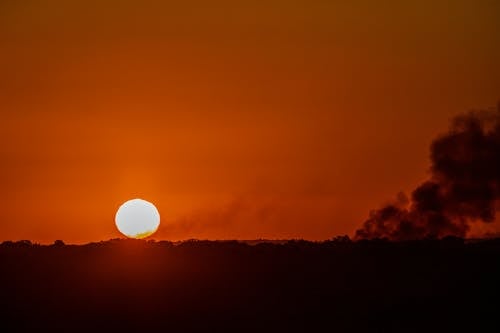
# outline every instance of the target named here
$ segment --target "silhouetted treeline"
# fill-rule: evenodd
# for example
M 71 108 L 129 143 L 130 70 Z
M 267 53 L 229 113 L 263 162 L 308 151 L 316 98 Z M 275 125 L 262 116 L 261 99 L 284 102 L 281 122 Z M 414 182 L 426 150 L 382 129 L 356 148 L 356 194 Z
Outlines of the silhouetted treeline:
M 77 246 L 58 241 L 49 246 L 35 245 L 28 241 L 1 243 L 0 248 L 1 323 L 6 332 L 148 332 L 229 332 L 446 332 L 453 331 L 500 332 L 498 313 L 500 302 L 500 239 L 474 241 L 451 237 L 440 240 L 393 242 L 381 239 L 352 242 L 348 237 L 338 237 L 327 242 L 289 241 L 281 244 L 262 242 L 251 245 L 239 242 L 188 241 L 180 243 L 125 240 L 114 240 Z

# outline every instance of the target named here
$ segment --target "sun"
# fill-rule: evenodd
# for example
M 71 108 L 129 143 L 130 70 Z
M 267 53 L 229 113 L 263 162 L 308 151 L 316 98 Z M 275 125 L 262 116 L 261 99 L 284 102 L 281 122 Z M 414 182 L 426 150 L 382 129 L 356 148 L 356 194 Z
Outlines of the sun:
M 159 226 L 160 222 L 160 216 L 156 207 L 150 202 L 140 199 L 134 199 L 124 202 L 119 208 L 115 217 L 115 222 L 118 229 L 121 233 L 130 238 L 134 238 L 138 239 L 147 237 L 155 233 Z

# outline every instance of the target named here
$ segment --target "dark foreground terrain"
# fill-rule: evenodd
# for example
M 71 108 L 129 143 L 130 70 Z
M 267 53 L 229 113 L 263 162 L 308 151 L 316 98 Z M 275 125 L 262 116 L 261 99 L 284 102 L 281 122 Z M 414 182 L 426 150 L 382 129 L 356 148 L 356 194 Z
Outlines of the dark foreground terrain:
M 351 242 L 343 237 L 333 241 L 318 243 L 295 241 L 279 244 L 264 243 L 253 245 L 234 242 L 195 242 L 173 243 L 116 240 L 79 246 L 58 245 L 46 246 L 32 245 L 28 242 L 4 242 L 0 247 L 0 274 L 1 326 L 3 332 L 148 332 L 229 332 L 450 332 L 455 331 L 500 332 L 500 240 L 466 241 L 459 239 L 397 243 L 378 241 Z

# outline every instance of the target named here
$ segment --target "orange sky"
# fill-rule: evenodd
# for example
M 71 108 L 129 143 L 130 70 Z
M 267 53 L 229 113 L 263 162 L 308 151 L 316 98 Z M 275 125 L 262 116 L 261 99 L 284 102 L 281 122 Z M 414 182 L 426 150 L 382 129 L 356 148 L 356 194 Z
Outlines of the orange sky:
M 121 237 L 114 225 L 115 210 L 124 201 L 138 196 L 157 204 L 163 221 L 155 238 L 176 240 L 190 238 L 291 238 L 326 239 L 338 234 L 352 234 L 372 209 L 394 197 L 401 190 L 409 191 L 426 177 L 428 145 L 436 134 L 445 130 L 450 116 L 471 108 L 494 106 L 500 95 L 500 2 L 491 0 L 467 1 L 362 1 L 185 1 L 174 4 L 166 1 L 56 0 L 48 1 L 1 1 L 0 6 L 0 208 L 0 239 L 29 239 L 44 243 L 59 239 L 74 243 Z

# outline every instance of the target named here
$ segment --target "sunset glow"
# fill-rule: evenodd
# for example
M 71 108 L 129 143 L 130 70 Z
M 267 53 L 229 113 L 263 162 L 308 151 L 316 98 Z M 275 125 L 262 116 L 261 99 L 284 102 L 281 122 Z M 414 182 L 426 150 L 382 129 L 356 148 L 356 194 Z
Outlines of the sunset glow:
M 500 2 L 487 0 L 469 1 L 311 1 L 197 1 L 193 2 L 52 0 L 47 2 L 1 1 L 0 10 L 0 170 L 1 240 L 29 239 L 46 244 L 60 238 L 72 244 L 120 237 L 114 223 L 108 223 L 119 205 L 133 197 L 154 198 L 155 205 L 168 216 L 169 224 L 162 224 L 154 236 L 161 240 L 214 239 L 301 238 L 320 241 L 341 234 L 353 235 L 372 209 L 394 198 L 399 191 L 408 192 L 427 178 L 429 165 L 429 144 L 456 113 L 495 106 L 500 93 Z M 493 233 L 498 224 L 490 224 Z

